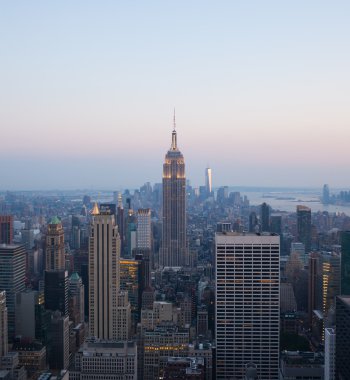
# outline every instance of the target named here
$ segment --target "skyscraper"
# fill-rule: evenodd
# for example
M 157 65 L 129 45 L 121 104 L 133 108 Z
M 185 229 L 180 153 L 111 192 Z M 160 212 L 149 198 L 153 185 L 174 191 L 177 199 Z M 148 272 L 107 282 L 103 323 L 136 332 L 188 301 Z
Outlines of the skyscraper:
M 137 214 L 137 245 L 136 243 L 137 248 L 151 249 L 151 211 L 148 207 L 147 209 L 138 209 Z
M 248 364 L 253 364 L 257 367 L 258 378 L 262 380 L 279 380 L 279 319 L 280 315 L 279 258 L 280 236 L 230 233 L 223 234 L 217 233 L 216 238 L 216 338 L 217 352 L 216 375 L 218 380 L 231 379 L 243 379 L 245 375 L 245 369 Z
M 0 290 L 6 290 L 6 303 L 8 311 L 8 336 L 11 341 L 15 335 L 15 311 L 16 293 L 24 291 L 25 287 L 26 254 L 24 246 L 20 245 L 0 245 Z
M 270 231 L 270 210 L 269 205 L 264 202 L 261 206 L 261 230 L 262 232 L 266 232 Z
M 341 294 L 344 295 L 350 295 L 350 231 L 342 231 L 341 234 Z
M 212 192 L 212 169 L 208 167 L 205 170 L 205 184 L 207 195 L 209 197 Z
M 350 355 L 350 346 L 349 342 L 350 332 L 350 296 L 336 296 L 336 351 L 335 355 L 336 365 L 336 379 L 343 380 L 350 379 L 350 363 L 349 359 Z
M 50 271 L 45 271 L 44 276 L 45 288 L 44 286 L 45 302 L 45 309 L 53 311 L 59 310 L 64 316 L 68 316 L 68 301 L 69 283 L 68 272 L 64 270 L 48 270 Z
M 91 231 L 89 241 L 89 328 L 90 336 L 102 339 L 117 339 L 117 308 L 119 285 L 119 270 L 120 248 L 120 241 L 117 227 L 115 223 L 114 215 L 105 208 L 101 213 L 96 203 L 92 212 L 92 220 Z
M 311 209 L 308 207 L 302 205 L 298 205 L 297 208 L 297 239 L 305 245 L 305 253 L 309 253 L 311 249 Z
M 51 221 L 48 226 L 48 231 L 46 237 L 46 270 L 65 270 L 65 256 L 64 235 L 64 231 L 60 220 L 55 216 Z
M 185 165 L 184 158 L 177 146 L 177 135 L 175 127 L 175 116 L 174 118 L 174 128 L 172 132 L 172 141 L 171 146 L 165 157 L 165 161 L 163 165 L 163 198 L 162 219 L 163 223 L 162 228 L 162 244 L 160 254 L 160 265 L 163 267 L 169 266 L 170 267 L 183 266 L 187 264 L 186 220 L 186 188 Z
M 0 244 L 11 244 L 13 239 L 13 216 L 11 215 L 0 215 Z
M 0 294 L 0 358 L 8 353 L 8 327 L 7 316 L 6 295 L 6 291 L 1 291 Z

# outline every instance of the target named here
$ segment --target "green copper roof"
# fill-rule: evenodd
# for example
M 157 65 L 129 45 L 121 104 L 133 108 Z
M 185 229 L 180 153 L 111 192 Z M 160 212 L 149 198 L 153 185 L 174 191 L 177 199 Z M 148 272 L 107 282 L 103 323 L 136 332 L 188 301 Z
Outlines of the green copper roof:
M 50 224 L 59 224 L 61 223 L 60 219 L 56 216 L 52 218 L 50 222 Z
M 71 275 L 70 280 L 79 280 L 80 278 L 77 272 L 73 272 L 75 273 L 71 273 L 73 274 Z

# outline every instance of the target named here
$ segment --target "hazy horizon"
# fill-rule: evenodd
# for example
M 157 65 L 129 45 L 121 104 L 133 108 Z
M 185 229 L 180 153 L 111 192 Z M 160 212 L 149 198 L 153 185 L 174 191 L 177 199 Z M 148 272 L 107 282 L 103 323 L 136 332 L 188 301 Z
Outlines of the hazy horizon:
M 224 184 L 251 186 L 321 187 L 326 182 L 332 188 L 350 188 L 348 176 L 348 142 L 350 138 L 350 80 L 349 21 L 350 3 L 345 1 L 330 4 L 324 1 L 264 2 L 225 1 L 215 4 L 205 1 L 122 3 L 105 0 L 101 2 L 80 1 L 44 2 L 8 2 L 0 4 L 0 143 L 0 190 L 17 189 L 136 188 L 146 182 L 161 182 L 163 160 L 171 142 L 173 108 L 176 107 L 178 145 L 185 157 L 187 177 L 195 187 L 204 184 L 204 171 L 207 164 L 212 168 L 214 187 Z

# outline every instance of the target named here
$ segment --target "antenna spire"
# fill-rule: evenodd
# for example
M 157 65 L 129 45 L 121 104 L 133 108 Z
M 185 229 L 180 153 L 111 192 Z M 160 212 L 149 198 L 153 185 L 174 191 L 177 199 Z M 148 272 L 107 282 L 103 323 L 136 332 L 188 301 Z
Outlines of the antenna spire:
M 177 140 L 176 125 L 175 112 L 175 108 L 174 108 L 173 125 L 172 138 L 172 142 L 171 149 L 173 150 L 177 150 Z
M 173 123 L 173 128 L 174 132 L 176 129 L 176 119 L 175 110 L 175 106 L 174 108 Z

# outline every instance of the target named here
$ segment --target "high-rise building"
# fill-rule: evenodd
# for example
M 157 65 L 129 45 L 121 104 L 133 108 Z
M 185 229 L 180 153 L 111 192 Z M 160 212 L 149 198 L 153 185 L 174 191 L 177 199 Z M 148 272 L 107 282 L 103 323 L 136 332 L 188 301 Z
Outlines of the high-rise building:
M 23 292 L 16 294 L 16 336 L 20 336 L 34 340 L 36 336 L 36 315 L 35 311 L 36 307 L 39 303 L 39 292 L 34 290 L 27 289 Z
M 13 238 L 13 220 L 14 220 L 12 215 L 0 215 L 0 244 L 12 244 Z
M 341 294 L 344 295 L 350 295 L 350 231 L 345 231 L 341 232 Z
M 270 209 L 269 205 L 264 202 L 261 206 L 261 231 L 264 232 L 269 232 L 270 230 Z
M 323 195 L 322 200 L 324 204 L 329 204 L 330 202 L 330 192 L 328 184 L 325 184 L 323 187 Z
M 13 339 L 15 335 L 15 311 L 16 293 L 24 291 L 25 287 L 26 254 L 24 246 L 20 245 L 0 245 L 0 290 L 6 290 L 6 303 L 8 311 L 8 336 L 9 340 Z
M 177 145 L 177 134 L 175 128 L 175 116 L 174 118 L 174 128 L 172 132 L 172 141 L 171 146 L 165 157 L 165 161 L 163 165 L 163 190 L 162 227 L 162 244 L 160 254 L 160 265 L 163 267 L 176 267 L 188 265 L 187 250 L 186 227 L 186 188 L 185 165 L 184 158 Z
M 46 260 L 46 270 L 65 270 L 65 252 L 64 235 L 64 231 L 60 220 L 56 217 L 54 217 L 48 226 L 48 229 L 46 237 L 46 250 L 45 254 Z
M 205 170 L 205 186 L 207 194 L 209 197 L 212 192 L 212 169 L 208 167 Z
M 336 380 L 346 380 L 350 379 L 350 346 L 349 342 L 350 336 L 350 296 L 337 296 L 336 299 L 336 352 L 335 356 L 336 364 Z
M 251 363 L 256 366 L 259 380 L 279 380 L 279 329 L 280 307 L 280 288 L 279 283 L 280 267 L 279 263 L 280 247 L 280 236 L 266 235 L 228 233 L 224 234 L 216 234 L 216 344 L 216 376 L 217 380 L 232 379 L 244 379 L 246 366 Z
M 1 291 L 0 294 L 0 358 L 8 354 L 8 325 L 7 316 L 6 295 L 6 291 Z
M 68 306 L 69 298 L 68 300 L 69 283 L 68 272 L 64 270 L 52 270 L 44 272 L 44 279 L 45 309 L 48 310 L 54 311 L 59 310 L 64 316 L 68 316 L 69 304 Z
M 147 249 L 151 250 L 152 246 L 151 239 L 151 211 L 148 207 L 147 209 L 138 209 L 137 214 L 137 242 L 136 247 L 142 249 Z
M 92 221 L 89 242 L 89 332 L 90 336 L 100 339 L 116 339 L 117 335 L 117 306 L 119 287 L 119 270 L 120 248 L 120 241 L 117 227 L 115 223 L 114 215 L 107 210 L 101 213 L 96 203 L 92 211 Z
M 311 209 L 308 207 L 302 205 L 298 205 L 297 208 L 297 235 L 298 241 L 303 243 L 305 247 L 305 253 L 309 253 L 311 249 Z
M 77 311 L 76 316 L 76 323 L 84 323 L 84 286 L 82 280 L 78 274 L 77 271 L 70 276 L 69 281 L 69 298 L 75 298 L 76 302 L 76 307 Z
M 60 311 L 55 311 L 52 316 L 50 330 L 50 342 L 48 346 L 49 362 L 50 369 L 54 369 L 58 370 L 67 369 L 69 365 L 69 317 L 61 315 Z
M 325 331 L 325 349 L 324 376 L 324 380 L 335 380 L 335 348 L 336 350 L 335 344 L 336 336 L 335 329 L 333 328 L 326 328 Z

